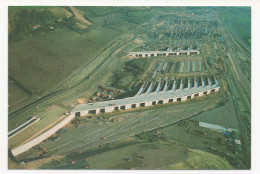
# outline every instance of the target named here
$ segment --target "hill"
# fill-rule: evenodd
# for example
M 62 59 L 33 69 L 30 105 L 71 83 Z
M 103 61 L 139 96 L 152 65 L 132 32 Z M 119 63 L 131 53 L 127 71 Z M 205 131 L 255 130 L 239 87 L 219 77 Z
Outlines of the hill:
M 145 7 L 125 7 L 121 8 L 111 7 L 43 7 L 9 7 L 8 31 L 9 31 L 8 55 L 9 65 L 8 69 L 9 85 L 9 112 L 14 110 L 40 97 L 47 95 L 49 91 L 73 73 L 74 70 L 98 53 L 110 42 L 122 34 L 151 18 L 152 9 Z

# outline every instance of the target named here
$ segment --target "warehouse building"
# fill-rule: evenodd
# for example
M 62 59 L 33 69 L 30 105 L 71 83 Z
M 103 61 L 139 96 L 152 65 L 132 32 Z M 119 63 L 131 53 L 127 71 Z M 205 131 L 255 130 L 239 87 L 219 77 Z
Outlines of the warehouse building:
M 94 114 L 103 113 L 107 113 L 111 112 L 115 110 L 127 110 L 133 108 L 152 106 L 153 105 L 169 103 L 181 101 L 185 101 L 190 99 L 214 92 L 219 91 L 220 87 L 217 79 L 214 76 L 214 83 L 209 78 L 204 77 L 199 79 L 203 82 L 198 85 L 197 78 L 194 80 L 188 79 L 189 84 L 185 89 L 185 80 L 181 79 L 178 86 L 176 81 L 172 83 L 173 87 L 169 88 L 168 83 L 160 83 L 156 88 L 155 92 L 150 92 L 152 91 L 143 93 L 145 88 L 148 85 L 143 85 L 138 92 L 134 97 L 129 97 L 122 99 L 112 100 L 92 103 L 80 104 L 78 105 L 71 111 L 75 113 L 75 116 L 85 116 L 89 113 Z M 148 88 L 152 86 L 149 84 Z M 170 88 L 172 90 L 166 90 Z M 190 84 L 192 82 L 195 84 Z
M 139 57 L 151 57 L 162 56 L 166 56 L 183 55 L 193 55 L 200 54 L 200 51 L 199 50 L 195 50 L 189 49 L 191 50 L 187 50 L 173 51 L 153 51 L 137 52 L 129 52 L 128 56 Z

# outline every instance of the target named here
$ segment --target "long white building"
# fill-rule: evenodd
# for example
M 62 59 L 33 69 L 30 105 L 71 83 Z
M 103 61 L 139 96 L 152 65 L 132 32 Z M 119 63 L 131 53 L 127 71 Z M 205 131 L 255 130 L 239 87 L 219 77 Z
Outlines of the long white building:
M 151 92 L 151 87 L 155 84 L 149 84 L 143 85 L 135 96 L 122 99 L 105 101 L 92 103 L 80 104 L 75 107 L 72 111 L 77 116 L 85 116 L 89 113 L 95 114 L 102 113 L 106 113 L 111 112 L 115 110 L 126 110 L 132 108 L 137 108 L 141 106 L 145 107 L 146 106 L 150 106 L 158 104 L 163 104 L 171 102 L 184 101 L 190 99 L 214 92 L 219 91 L 220 87 L 218 81 L 215 77 L 213 82 L 209 77 L 203 77 L 201 79 L 201 83 L 199 86 L 197 78 L 193 79 L 194 80 L 189 79 L 188 84 L 184 88 L 184 79 L 179 84 L 175 81 L 171 83 L 171 90 L 169 90 L 169 82 L 161 83 L 157 84 L 156 90 L 153 92 Z M 144 93 L 145 88 L 147 88 L 146 92 Z M 192 83 L 193 80 L 193 85 Z
M 81 104 L 76 106 L 72 111 L 69 116 L 53 127 L 47 131 L 32 140 L 13 149 L 11 151 L 14 156 L 16 156 L 25 152 L 48 138 L 71 121 L 75 116 L 86 116 L 88 113 L 97 114 L 101 112 L 105 113 L 123 109 L 124 110 L 141 107 L 150 106 L 158 104 L 163 104 L 171 102 L 183 101 L 204 95 L 212 92 L 219 91 L 220 86 L 218 80 L 214 77 L 198 77 L 200 78 L 180 79 L 178 80 L 174 79 L 170 81 L 162 82 L 156 82 L 148 84 L 143 84 L 135 96 L 117 100 L 113 100 L 93 103 Z M 185 85 L 185 81 L 187 82 Z
M 187 55 L 196 54 L 200 54 L 200 51 L 199 50 L 195 50 L 189 49 L 191 50 L 187 50 L 171 51 L 151 51 L 135 52 L 129 52 L 128 56 L 139 57 L 150 57 L 161 56 L 165 56 L 182 55 Z

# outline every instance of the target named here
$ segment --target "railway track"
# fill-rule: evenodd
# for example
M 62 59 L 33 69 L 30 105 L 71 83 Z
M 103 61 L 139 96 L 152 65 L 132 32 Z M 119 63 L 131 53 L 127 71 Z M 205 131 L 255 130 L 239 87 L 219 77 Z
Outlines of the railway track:
M 225 38 L 227 43 L 227 47 L 230 52 L 230 54 L 228 54 L 230 61 L 232 64 L 232 66 L 225 65 L 227 66 L 225 67 L 229 69 L 229 73 L 233 78 L 227 81 L 228 82 L 228 86 L 232 99 L 235 111 L 240 134 L 241 134 L 242 146 L 244 150 L 245 161 L 246 166 L 250 168 L 251 162 L 251 147 L 249 142 L 249 138 L 247 135 L 243 119 L 242 118 L 237 100 L 239 97 L 244 96 L 243 92 L 245 92 L 245 90 L 243 84 L 234 86 L 236 85 L 234 84 L 237 80 L 237 84 L 241 84 L 242 83 L 240 79 L 241 79 L 239 73 L 241 73 L 242 72 L 238 71 L 236 67 L 237 65 L 235 61 L 232 57 L 233 55 L 232 47 L 230 46 L 229 39 L 226 34 L 227 32 L 226 33 L 222 27 L 222 32 Z M 251 111 L 250 100 L 247 94 L 246 96 L 248 97 L 244 97 L 242 101 L 244 101 L 246 107 Z M 240 91 L 238 94 L 237 90 L 244 91 L 241 93 Z M 221 24 L 221 20 L 218 20 L 220 24 Z

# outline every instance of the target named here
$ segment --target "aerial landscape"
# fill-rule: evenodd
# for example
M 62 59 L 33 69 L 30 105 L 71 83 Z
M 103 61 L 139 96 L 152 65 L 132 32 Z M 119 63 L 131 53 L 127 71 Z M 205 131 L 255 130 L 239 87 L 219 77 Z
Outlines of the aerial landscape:
M 108 169 L 143 170 L 151 169 L 170 170 L 206 170 L 213 169 L 226 170 L 251 169 L 251 7 L 215 7 L 125 6 L 8 6 L 8 169 L 79 169 L 83 170 Z

